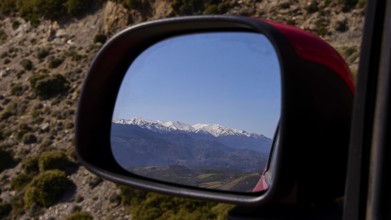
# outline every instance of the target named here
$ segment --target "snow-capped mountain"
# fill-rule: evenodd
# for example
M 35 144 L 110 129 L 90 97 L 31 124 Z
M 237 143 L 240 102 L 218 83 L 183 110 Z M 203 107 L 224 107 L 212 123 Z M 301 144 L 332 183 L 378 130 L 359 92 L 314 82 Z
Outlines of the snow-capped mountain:
M 158 120 L 156 121 L 140 118 L 142 117 L 138 117 L 127 120 L 123 119 L 117 120 L 113 120 L 113 123 L 120 124 L 135 125 L 157 132 L 176 131 L 180 131 L 194 133 L 204 133 L 209 134 L 215 137 L 228 136 L 242 136 L 251 137 L 264 136 L 253 133 L 250 133 L 246 131 L 237 129 L 223 127 L 222 125 L 216 124 L 200 124 L 190 125 L 182 122 L 176 121 L 162 121 Z
M 167 122 L 147 120 L 138 118 L 127 120 L 121 120 L 113 121 L 111 128 L 111 144 L 114 156 L 118 163 L 126 169 L 133 167 L 167 166 L 178 165 L 189 167 L 207 167 L 219 169 L 229 169 L 240 170 L 244 172 L 253 172 L 262 170 L 266 163 L 272 143 L 272 140 L 262 135 L 250 134 L 244 131 L 234 129 L 226 128 L 220 125 L 216 125 L 198 124 L 193 126 L 180 122 Z

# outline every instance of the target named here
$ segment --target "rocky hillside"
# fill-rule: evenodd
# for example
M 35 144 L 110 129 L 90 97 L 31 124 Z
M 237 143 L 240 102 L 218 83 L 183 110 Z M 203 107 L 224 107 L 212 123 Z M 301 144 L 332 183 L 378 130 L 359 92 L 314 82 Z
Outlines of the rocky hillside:
M 174 16 L 196 14 L 218 14 L 241 15 L 265 18 L 291 24 L 312 32 L 321 36 L 340 51 L 355 74 L 357 70 L 365 9 L 365 3 L 361 2 L 351 5 L 338 1 L 327 1 L 271 0 L 209 1 L 208 5 L 194 6 L 194 1 L 166 0 L 140 0 L 119 2 L 107 1 L 92 6 L 83 14 L 66 19 L 40 19 L 38 23 L 29 22 L 21 18 L 17 12 L 1 16 L 0 25 L 0 204 L 0 219 L 65 219 L 71 215 L 88 216 L 97 219 L 129 219 L 132 214 L 134 219 L 143 219 L 142 212 L 149 207 L 141 204 L 142 200 L 131 204 L 139 209 L 130 208 L 125 194 L 130 192 L 114 184 L 100 179 L 79 166 L 75 157 L 73 140 L 74 136 L 74 118 L 82 80 L 92 59 L 105 40 L 125 27 L 144 21 Z M 215 213 L 207 217 L 213 219 L 221 215 Z M 204 203 L 196 203 L 201 207 L 212 207 Z M 221 207 L 212 210 L 228 210 Z M 146 202 L 149 196 L 144 196 Z M 6 1 L 0 1 L 0 5 Z

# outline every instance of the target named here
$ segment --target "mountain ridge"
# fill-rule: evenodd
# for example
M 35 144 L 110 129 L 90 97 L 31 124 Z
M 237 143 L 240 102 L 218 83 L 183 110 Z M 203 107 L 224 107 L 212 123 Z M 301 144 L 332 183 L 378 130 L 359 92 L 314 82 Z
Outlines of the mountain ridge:
M 204 132 L 212 135 L 215 137 L 231 135 L 238 135 L 250 137 L 267 137 L 261 134 L 251 133 L 244 130 L 229 128 L 223 126 L 219 124 L 205 124 L 199 123 L 192 125 L 183 122 L 177 121 L 166 121 L 145 119 L 142 117 L 135 117 L 130 119 L 117 119 L 112 121 L 113 123 L 120 124 L 136 125 L 147 128 L 151 130 L 156 130 L 154 131 L 160 130 L 161 132 L 168 131 L 172 131 L 195 132 L 195 133 Z

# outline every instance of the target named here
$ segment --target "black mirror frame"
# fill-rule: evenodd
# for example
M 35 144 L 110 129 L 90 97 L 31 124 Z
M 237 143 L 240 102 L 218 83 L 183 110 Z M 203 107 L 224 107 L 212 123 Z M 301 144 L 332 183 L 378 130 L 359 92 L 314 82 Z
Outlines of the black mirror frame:
M 331 200 L 343 193 L 346 168 L 346 158 L 350 124 L 351 104 L 354 95 L 344 80 L 330 69 L 321 64 L 306 60 L 299 56 L 284 34 L 268 22 L 244 17 L 228 16 L 196 16 L 192 17 L 173 18 L 146 23 L 129 28 L 119 33 L 104 45 L 94 60 L 85 79 L 79 103 L 76 121 L 76 152 L 81 163 L 89 170 L 99 176 L 118 183 L 133 186 L 141 189 L 173 195 L 246 205 L 258 205 L 278 203 L 311 204 L 327 199 Z M 112 154 L 110 144 L 110 132 L 113 109 L 121 82 L 131 62 L 142 52 L 151 45 L 161 40 L 172 36 L 200 32 L 215 32 L 217 31 L 239 31 L 260 33 L 265 35 L 273 44 L 280 61 L 282 96 L 281 117 L 278 131 L 279 139 L 278 146 L 272 147 L 276 160 L 271 162 L 274 173 L 268 191 L 255 193 L 240 193 L 198 188 L 153 180 L 129 173 L 118 165 Z M 325 178 L 315 173 L 330 170 L 336 175 L 333 183 L 325 184 Z M 322 164 L 328 156 L 332 155 L 334 149 L 339 153 L 329 166 Z M 317 144 L 320 149 L 314 149 L 315 142 L 327 137 L 331 134 L 330 140 Z M 311 136 L 303 142 L 302 132 L 306 132 Z M 326 152 L 324 147 L 330 147 Z

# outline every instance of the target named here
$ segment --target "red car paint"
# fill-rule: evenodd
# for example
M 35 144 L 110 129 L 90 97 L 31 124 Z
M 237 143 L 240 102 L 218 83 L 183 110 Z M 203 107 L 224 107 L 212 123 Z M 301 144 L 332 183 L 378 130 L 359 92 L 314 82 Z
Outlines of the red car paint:
M 267 20 L 261 19 L 260 20 L 272 26 L 281 32 L 288 40 L 296 52 L 302 59 L 310 61 L 321 64 L 331 69 L 337 73 L 345 82 L 349 87 L 354 95 L 355 89 L 352 74 L 348 66 L 344 60 L 338 52 L 332 47 L 318 36 L 295 27 Z
M 318 36 L 295 27 L 264 19 L 258 19 L 272 26 L 281 32 L 288 40 L 296 52 L 302 59 L 318 63 L 327 67 L 331 69 L 339 75 L 344 81 L 348 86 L 353 95 L 355 92 L 355 88 L 351 71 L 346 63 L 339 53 L 332 47 Z M 265 176 L 265 172 L 267 172 L 266 168 L 261 177 L 256 185 L 252 191 L 255 192 L 260 192 L 265 191 L 270 187 L 266 181 Z

